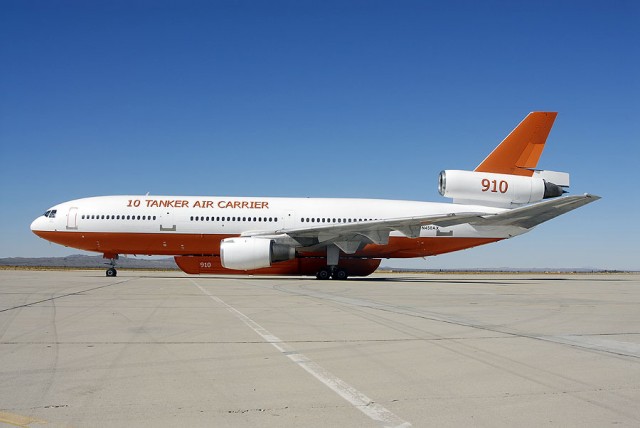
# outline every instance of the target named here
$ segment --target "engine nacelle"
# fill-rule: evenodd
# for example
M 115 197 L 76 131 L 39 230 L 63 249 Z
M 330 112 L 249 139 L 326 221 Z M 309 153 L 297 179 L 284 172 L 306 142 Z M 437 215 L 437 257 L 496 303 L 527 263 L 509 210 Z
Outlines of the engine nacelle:
M 454 198 L 454 202 L 461 203 L 480 203 L 503 207 L 510 207 L 516 205 L 522 205 L 540 201 L 547 198 L 561 196 L 565 191 L 563 187 L 547 181 L 539 174 L 533 177 L 514 175 L 455 170 L 441 171 L 439 178 L 439 193 L 444 197 Z M 568 173 L 554 173 L 565 177 L 568 186 Z
M 287 245 L 279 244 L 271 239 L 247 237 L 238 237 L 234 238 L 227 238 L 221 241 L 220 248 L 220 258 L 222 266 L 228 269 L 241 270 L 250 270 L 269 267 L 275 262 L 289 260 L 295 258 L 295 249 Z

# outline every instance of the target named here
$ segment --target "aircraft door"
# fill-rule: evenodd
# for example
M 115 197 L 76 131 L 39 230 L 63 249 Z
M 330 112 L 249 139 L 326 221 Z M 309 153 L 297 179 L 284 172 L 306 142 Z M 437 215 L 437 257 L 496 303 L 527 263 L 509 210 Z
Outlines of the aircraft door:
M 77 230 L 78 226 L 77 227 L 77 222 L 78 208 L 76 207 L 71 207 L 67 215 L 67 222 L 66 229 L 69 230 Z
M 288 228 L 287 229 L 296 227 L 295 226 L 295 216 L 293 212 L 289 211 L 285 212 L 283 217 L 284 223 L 284 228 Z
M 164 211 L 160 217 L 160 231 L 167 232 L 173 232 L 177 230 L 176 225 L 174 218 L 173 212 L 169 211 Z

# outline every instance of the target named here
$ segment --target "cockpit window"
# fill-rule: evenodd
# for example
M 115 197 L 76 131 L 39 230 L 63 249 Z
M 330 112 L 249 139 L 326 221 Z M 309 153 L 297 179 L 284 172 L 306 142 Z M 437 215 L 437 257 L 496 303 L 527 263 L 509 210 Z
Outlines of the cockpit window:
M 44 213 L 44 215 L 45 217 L 50 218 L 55 218 L 56 216 L 57 210 L 49 210 Z
M 47 210 L 49 211 L 46 211 L 43 215 L 48 218 L 51 211 L 52 210 Z

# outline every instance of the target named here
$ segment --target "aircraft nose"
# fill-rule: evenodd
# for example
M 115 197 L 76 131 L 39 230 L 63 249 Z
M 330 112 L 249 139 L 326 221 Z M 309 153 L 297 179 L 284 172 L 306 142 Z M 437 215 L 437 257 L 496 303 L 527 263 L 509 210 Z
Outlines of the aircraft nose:
M 42 228 L 42 221 L 43 217 L 41 216 L 40 216 L 33 221 L 30 226 L 31 231 L 35 233 L 38 231 L 40 231 Z

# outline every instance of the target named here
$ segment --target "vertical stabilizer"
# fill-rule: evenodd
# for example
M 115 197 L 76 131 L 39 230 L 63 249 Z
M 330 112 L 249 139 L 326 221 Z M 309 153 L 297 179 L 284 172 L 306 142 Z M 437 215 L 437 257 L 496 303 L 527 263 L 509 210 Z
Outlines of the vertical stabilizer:
M 528 176 L 532 176 L 544 147 L 547 138 L 558 112 L 531 112 L 491 153 L 474 171 L 482 172 Z

